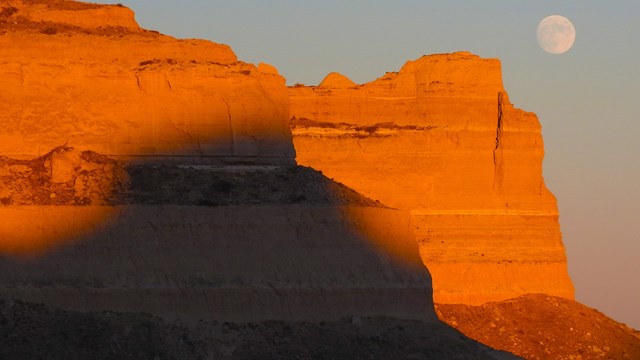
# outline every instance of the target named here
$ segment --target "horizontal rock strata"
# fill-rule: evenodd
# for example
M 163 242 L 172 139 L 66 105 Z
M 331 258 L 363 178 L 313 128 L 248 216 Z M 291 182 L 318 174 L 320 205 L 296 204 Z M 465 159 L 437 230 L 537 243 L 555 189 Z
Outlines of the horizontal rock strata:
M 353 86 L 335 74 L 318 87 L 295 86 L 290 88 L 292 127 L 298 163 L 315 168 L 370 198 L 377 199 L 390 206 L 412 211 L 423 259 L 434 279 L 434 297 L 436 302 L 477 304 L 537 292 L 572 298 L 573 288 L 567 273 L 555 199 L 545 186 L 542 176 L 543 143 L 537 116 L 512 107 L 502 85 L 500 63 L 494 59 L 484 59 L 465 52 L 428 56 L 406 63 L 399 72 L 389 73 L 370 83 Z
M 139 28 L 130 10 L 120 6 L 106 6 L 69 1 L 37 2 L 16 0 L 0 2 L 0 46 L 3 50 L 0 66 L 0 154 L 17 158 L 33 158 L 63 144 L 82 150 L 90 150 L 114 157 L 129 158 L 146 158 L 161 157 L 166 161 L 189 163 L 211 163 L 238 162 L 272 164 L 294 164 L 294 152 L 287 124 L 288 108 L 287 92 L 284 80 L 273 67 L 263 64 L 256 66 L 239 61 L 228 46 L 201 40 L 179 40 Z
M 131 311 L 148 312 L 170 319 L 234 321 L 287 320 L 333 320 L 354 315 L 370 316 L 383 315 L 399 318 L 435 321 L 429 273 L 421 262 L 407 213 L 391 209 L 358 207 L 254 206 L 204 207 L 200 206 L 102 206 L 24 206 L 0 207 L 0 236 L 4 242 L 14 234 L 39 239 L 47 237 L 50 232 L 65 232 L 65 243 L 52 244 L 38 252 L 17 254 L 0 250 L 0 294 L 10 298 L 43 303 L 62 309 Z
M 334 320 L 355 315 L 386 316 L 435 322 L 429 273 L 421 262 L 409 215 L 401 211 L 388 209 L 309 168 L 295 167 L 295 154 L 288 122 L 289 102 L 285 81 L 271 65 L 256 66 L 239 61 L 228 46 L 201 40 L 179 40 L 137 27 L 132 11 L 119 5 L 107 6 L 69 1 L 0 0 L 0 99 L 0 296 L 42 303 L 58 308 L 83 311 L 105 310 L 146 312 L 173 319 L 230 321 L 295 320 Z
M 321 321 L 353 316 L 386 316 L 435 322 L 429 273 L 422 263 L 408 213 L 387 208 L 323 176 L 320 172 L 299 166 L 245 165 L 210 166 L 151 163 L 125 163 L 91 151 L 79 151 L 70 147 L 58 147 L 39 157 L 27 161 L 0 156 L 0 295 L 69 310 L 97 311 L 101 310 L 146 312 L 172 319 L 192 320 L 259 321 L 272 319 Z

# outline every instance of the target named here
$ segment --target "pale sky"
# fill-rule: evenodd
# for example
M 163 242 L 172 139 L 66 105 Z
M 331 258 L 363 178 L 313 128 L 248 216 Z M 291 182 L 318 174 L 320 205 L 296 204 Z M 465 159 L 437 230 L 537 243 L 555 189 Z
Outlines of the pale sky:
M 547 185 L 559 200 L 561 226 L 569 260 L 569 268 L 578 300 L 636 328 L 640 328 L 640 173 L 640 41 L 640 2 L 636 0 L 574 0 L 558 1 L 540 0 L 514 1 L 498 0 L 466 1 L 398 0 L 394 1 L 358 0 L 224 0 L 119 0 L 100 3 L 121 3 L 133 9 L 141 26 L 180 38 L 202 38 L 230 45 L 241 60 L 254 63 L 267 62 L 277 67 L 290 83 L 318 84 L 327 73 L 337 71 L 360 83 L 371 81 L 389 71 L 397 71 L 405 62 L 427 54 L 466 50 L 482 56 L 502 59 L 504 85 L 516 107 L 537 113 L 542 124 L 546 150 L 544 174 Z M 548 55 L 537 46 L 536 29 L 539 21 L 552 14 L 564 15 L 575 24 L 577 39 L 572 49 L 563 55 Z

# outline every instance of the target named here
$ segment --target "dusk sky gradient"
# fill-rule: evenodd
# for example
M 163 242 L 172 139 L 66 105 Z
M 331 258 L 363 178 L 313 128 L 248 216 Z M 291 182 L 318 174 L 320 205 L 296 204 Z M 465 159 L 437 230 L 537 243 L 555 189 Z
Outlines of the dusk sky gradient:
M 514 106 L 537 114 L 542 124 L 545 144 L 544 176 L 547 186 L 558 198 L 561 227 L 569 261 L 569 269 L 578 300 L 638 329 L 640 325 L 640 115 L 640 2 L 636 0 L 514 1 L 497 0 L 461 1 L 404 0 L 400 1 L 350 0 L 297 1 L 291 0 L 186 0 L 117 0 L 98 3 L 121 3 L 133 9 L 140 26 L 180 38 L 201 38 L 230 45 L 241 60 L 253 63 L 265 62 L 276 66 L 290 84 L 317 85 L 328 72 L 337 71 L 360 83 L 369 82 L 389 71 L 397 71 L 407 61 L 428 54 L 466 50 L 484 57 L 499 58 L 502 63 L 504 85 Z M 535 37 L 538 21 L 553 13 L 564 16 L 573 22 L 578 36 L 573 48 L 563 55 L 551 55 L 539 48 Z

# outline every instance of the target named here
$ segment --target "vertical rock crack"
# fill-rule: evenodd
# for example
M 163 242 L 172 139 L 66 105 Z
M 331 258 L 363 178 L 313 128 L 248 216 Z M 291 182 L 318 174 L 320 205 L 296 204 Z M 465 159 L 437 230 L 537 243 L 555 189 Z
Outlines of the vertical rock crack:
M 501 142 L 503 122 L 503 108 L 504 96 L 502 92 L 498 92 L 497 111 L 497 123 L 496 130 L 495 147 L 493 151 L 494 175 L 494 179 L 493 186 L 495 191 L 500 192 L 502 189 L 504 173 L 503 168 L 503 150 Z

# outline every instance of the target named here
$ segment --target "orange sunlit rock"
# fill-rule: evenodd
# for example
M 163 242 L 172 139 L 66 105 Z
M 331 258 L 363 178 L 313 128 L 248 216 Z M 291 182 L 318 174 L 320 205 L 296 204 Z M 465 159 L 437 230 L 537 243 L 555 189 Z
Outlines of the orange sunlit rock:
M 55 24 L 63 24 L 76 27 L 91 29 L 96 29 L 102 27 L 117 27 L 129 30 L 140 30 L 135 18 L 133 11 L 121 5 L 103 5 L 65 0 L 44 0 L 36 1 L 30 0 L 26 1 L 22 0 L 2 0 L 2 4 L 5 17 L 13 17 L 16 15 L 23 17 L 34 23 Z
M 573 298 L 573 287 L 567 273 L 565 252 L 562 244 L 555 198 L 546 188 L 542 176 L 543 143 L 536 115 L 513 108 L 503 87 L 499 61 L 462 52 L 428 56 L 406 63 L 399 72 L 388 73 L 373 82 L 353 87 L 340 86 L 290 87 L 292 126 L 298 163 L 315 168 L 365 195 L 393 207 L 411 210 L 423 260 L 433 275 L 435 302 L 476 304 L 509 298 L 534 291 Z
M 38 1 L 7 0 L 0 2 L 0 125 L 0 209 L 5 215 L 0 222 L 0 253 L 44 252 L 71 241 L 108 220 L 112 210 L 95 205 L 113 205 L 110 194 L 126 183 L 126 175 L 114 159 L 140 162 L 160 159 L 164 162 L 198 164 L 244 163 L 278 165 L 295 163 L 294 152 L 288 125 L 288 98 L 284 80 L 272 66 L 262 64 L 258 67 L 238 61 L 229 46 L 202 40 L 179 40 L 140 28 L 135 21 L 133 12 L 123 6 L 90 4 L 72 1 Z
M 0 206 L 0 256 L 9 256 L 29 258 L 42 256 L 63 246 L 75 243 L 104 226 L 115 213 L 115 208 L 107 206 L 48 206 L 12 206 L 8 207 Z
M 184 162 L 205 162 L 238 161 L 275 164 L 293 164 L 294 152 L 287 123 L 287 94 L 284 80 L 273 67 L 263 65 L 259 67 L 240 62 L 228 46 L 201 40 L 179 40 L 139 28 L 130 10 L 120 6 L 107 6 L 66 1 L 30 2 L 16 0 L 3 3 L 0 18 L 0 47 L 3 53 L 0 63 L 0 124 L 0 154 L 17 158 L 33 158 L 63 144 L 82 150 L 89 150 L 116 157 L 165 156 Z
M 345 76 L 336 72 L 328 74 L 318 86 L 318 87 L 323 88 L 348 88 L 356 86 L 354 82 Z
M 493 348 L 507 351 L 526 359 L 536 360 L 555 359 L 640 359 L 640 332 L 613 320 L 596 310 L 571 300 L 540 294 L 529 294 L 513 299 L 476 306 L 457 304 L 436 304 L 436 310 L 440 319 L 470 337 Z
M 31 256 L 43 254 L 65 244 L 71 243 L 104 225 L 112 215 L 114 211 L 110 205 L 127 184 L 128 177 L 121 164 L 109 158 L 90 151 L 81 152 L 65 146 L 61 146 L 40 157 L 28 160 L 21 160 L 0 156 L 0 254 L 8 255 Z
M 481 130 L 494 129 L 497 116 L 497 101 L 498 92 L 503 91 L 500 70 L 500 62 L 496 59 L 482 59 L 469 53 L 450 54 L 425 56 L 417 60 L 407 62 L 399 72 L 389 72 L 374 81 L 354 88 L 343 86 L 294 87 L 290 89 L 291 100 L 291 116 L 325 122 L 341 122 L 363 126 L 389 122 L 402 126 L 436 126 L 453 130 Z M 345 83 L 336 79 L 345 77 L 335 73 L 326 77 L 322 84 Z
M 374 248 L 380 258 L 384 258 L 384 262 L 420 273 L 424 269 L 412 229 L 413 227 L 410 214 L 406 211 L 402 211 L 370 207 L 343 207 L 342 216 L 349 225 L 356 232 Z

